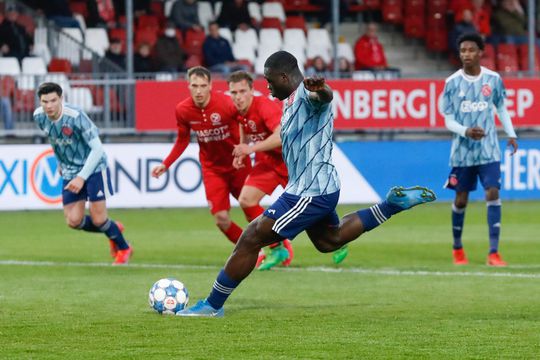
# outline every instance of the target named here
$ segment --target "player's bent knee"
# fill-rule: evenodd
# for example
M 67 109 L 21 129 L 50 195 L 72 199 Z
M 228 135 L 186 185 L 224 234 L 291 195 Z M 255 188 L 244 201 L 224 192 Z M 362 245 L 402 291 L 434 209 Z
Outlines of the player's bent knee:
M 342 247 L 338 242 L 339 238 L 335 238 L 331 237 L 333 238 L 320 239 L 316 241 L 312 241 L 318 251 L 322 253 L 327 253 L 332 252 Z
M 67 217 L 65 218 L 67 226 L 73 229 L 79 229 L 79 227 L 82 221 L 82 218 L 76 217 Z

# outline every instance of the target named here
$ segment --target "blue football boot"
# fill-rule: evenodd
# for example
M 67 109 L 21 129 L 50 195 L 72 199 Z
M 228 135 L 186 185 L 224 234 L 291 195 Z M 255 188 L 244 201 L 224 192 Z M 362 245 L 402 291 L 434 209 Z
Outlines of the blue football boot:
M 198 301 L 194 306 L 188 308 L 181 311 L 176 314 L 177 316 L 192 317 L 224 317 L 224 311 L 223 307 L 219 309 L 215 309 L 208 303 L 206 299 Z
M 404 210 L 409 209 L 417 205 L 425 203 L 434 201 L 436 197 L 435 193 L 431 190 L 424 187 L 417 186 L 406 188 L 399 186 L 395 187 L 392 187 L 386 196 L 386 201 L 391 204 L 398 206 Z

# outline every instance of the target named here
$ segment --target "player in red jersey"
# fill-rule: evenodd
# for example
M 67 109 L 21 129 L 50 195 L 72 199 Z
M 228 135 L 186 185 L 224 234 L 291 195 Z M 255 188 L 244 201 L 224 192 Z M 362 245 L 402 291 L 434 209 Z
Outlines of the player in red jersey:
M 280 185 L 285 188 L 288 180 L 288 172 L 282 157 L 281 148 L 280 132 L 281 128 L 280 123 L 282 112 L 281 108 L 274 102 L 263 96 L 254 96 L 253 79 L 247 72 L 238 71 L 231 74 L 228 79 L 230 95 L 239 114 L 237 118 L 240 125 L 241 143 L 235 146 L 235 167 L 241 167 L 247 156 L 255 153 L 255 163 L 242 189 L 239 199 L 240 204 L 250 222 L 265 211 L 259 204 L 261 199 L 266 195 L 270 195 Z M 286 266 L 290 264 L 294 255 L 291 243 L 287 238 L 283 242 L 270 245 L 271 252 L 267 257 L 261 248 L 256 266 L 261 270 L 267 270 L 280 263 Z
M 211 74 L 205 67 L 194 67 L 189 69 L 187 75 L 191 96 L 176 105 L 176 116 L 178 131 L 177 139 L 169 155 L 163 160 L 162 164 L 155 166 L 152 170 L 152 176 L 159 177 L 177 160 L 189 144 L 190 138 L 190 129 L 196 133 L 200 149 L 199 156 L 202 168 L 203 181 L 210 210 L 215 219 L 217 226 L 227 237 L 231 242 L 236 243 L 242 232 L 241 228 L 231 220 L 229 212 L 230 208 L 229 193 L 238 199 L 246 178 L 251 169 L 249 159 L 245 159 L 242 167 L 233 167 L 233 146 L 239 142 L 239 131 L 236 122 L 237 111 L 230 98 L 222 93 L 211 91 Z

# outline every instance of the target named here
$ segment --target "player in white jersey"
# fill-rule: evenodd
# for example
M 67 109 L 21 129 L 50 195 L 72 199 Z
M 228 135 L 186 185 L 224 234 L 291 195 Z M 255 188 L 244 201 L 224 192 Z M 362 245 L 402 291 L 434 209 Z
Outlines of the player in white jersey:
M 111 254 L 114 258 L 113 266 L 127 264 L 132 253 L 132 248 L 123 237 L 123 225 L 108 219 L 106 204 L 106 198 L 112 195 L 112 187 L 107 166 L 107 159 L 95 125 L 83 111 L 73 106 L 63 103 L 62 89 L 57 83 L 42 83 L 37 92 L 41 106 L 35 110 L 33 117 L 39 128 L 45 132 L 54 151 L 63 180 L 63 189 L 62 196 L 65 218 L 69 227 L 90 232 L 100 232 L 105 234 L 109 239 Z M 90 216 L 85 215 L 85 205 L 88 200 L 90 204 Z
M 513 154 L 517 149 L 516 134 L 504 102 L 506 94 L 501 77 L 495 72 L 479 65 L 484 47 L 483 39 L 477 34 L 466 34 L 458 39 L 458 46 L 463 67 L 446 79 L 442 108 L 445 118 L 446 127 L 454 133 L 450 159 L 451 171 L 445 187 L 455 190 L 455 198 L 452 209 L 453 249 L 454 265 L 464 265 L 468 263 L 461 240 L 465 213 L 469 192 L 476 190 L 478 177 L 485 190 L 490 247 L 487 264 L 491 266 L 507 266 L 498 253 L 501 219 L 501 204 L 499 193 L 501 177 L 500 166 L 501 153 L 495 125 L 494 110 L 496 109 L 500 120 L 509 139 L 508 144 L 513 147 Z
M 288 52 L 280 51 L 273 54 L 266 60 L 264 73 L 271 95 L 286 102 L 281 124 L 281 133 L 284 159 L 289 172 L 289 181 L 285 191 L 276 202 L 267 209 L 263 215 L 251 222 L 242 234 L 232 254 L 218 276 L 208 297 L 177 315 L 184 316 L 220 317 L 224 315 L 223 305 L 230 294 L 254 269 L 260 248 L 287 238 L 292 239 L 304 229 L 316 248 L 322 252 L 331 252 L 339 249 L 365 232 L 377 227 L 393 215 L 417 205 L 435 200 L 435 194 L 426 188 L 420 187 L 405 189 L 401 187 L 392 188 L 382 203 L 347 215 L 340 220 L 335 209 L 339 196 L 340 185 L 338 175 L 332 161 L 332 140 L 333 118 L 331 102 L 334 94 L 322 78 L 304 78 L 298 67 L 296 58 Z

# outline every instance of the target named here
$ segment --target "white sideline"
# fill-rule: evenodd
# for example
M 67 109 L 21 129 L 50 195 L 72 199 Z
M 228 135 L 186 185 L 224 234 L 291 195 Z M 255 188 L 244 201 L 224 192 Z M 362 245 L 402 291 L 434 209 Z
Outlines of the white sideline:
M 352 273 L 397 276 L 420 276 L 475 277 L 496 277 L 519 278 L 527 278 L 540 279 L 540 273 L 523 273 L 474 271 L 470 272 L 461 271 L 451 272 L 419 270 L 402 270 L 389 268 L 385 269 L 349 268 L 313 267 L 298 268 L 292 267 L 290 268 L 274 268 L 274 270 L 288 272 L 316 272 L 339 273 Z M 0 260 L 0 265 L 9 266 L 22 266 L 69 267 L 111 267 L 111 263 L 95 262 L 70 262 L 36 261 L 5 260 Z M 218 270 L 222 267 L 206 265 L 159 264 L 132 263 L 127 266 L 121 266 L 121 268 L 138 268 L 149 269 L 156 268 L 179 269 L 206 270 Z M 540 266 L 533 265 L 529 268 L 539 268 Z M 525 265 L 518 267 L 522 269 Z

